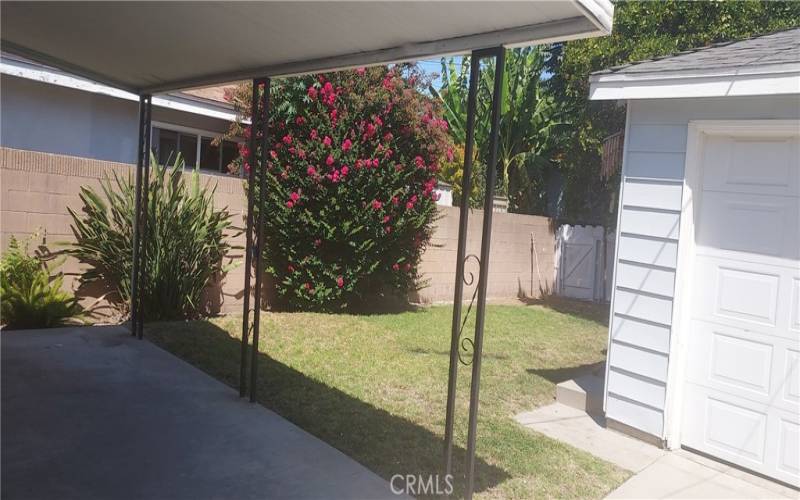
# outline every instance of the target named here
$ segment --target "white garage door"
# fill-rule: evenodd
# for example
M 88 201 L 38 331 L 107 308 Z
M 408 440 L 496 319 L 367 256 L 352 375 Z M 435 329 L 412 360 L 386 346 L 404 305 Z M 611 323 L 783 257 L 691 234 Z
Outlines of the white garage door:
M 706 135 L 701 144 L 699 172 L 695 196 L 695 254 L 690 298 L 691 326 L 687 340 L 688 354 L 681 444 L 795 485 L 800 484 L 800 370 L 797 363 L 800 358 L 800 155 L 797 128 L 766 134 L 757 127 L 734 135 Z

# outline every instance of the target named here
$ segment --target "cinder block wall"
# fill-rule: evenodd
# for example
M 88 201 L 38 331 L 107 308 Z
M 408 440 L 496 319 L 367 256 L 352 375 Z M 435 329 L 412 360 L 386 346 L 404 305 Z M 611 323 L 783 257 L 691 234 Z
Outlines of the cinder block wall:
M 7 148 L 3 147 L 0 151 L 0 240 L 5 251 L 13 234 L 20 241 L 35 234 L 38 238 L 31 240 L 29 250 L 37 249 L 56 253 L 64 248 L 63 242 L 75 242 L 70 228 L 71 220 L 66 207 L 80 212 L 82 205 L 79 196 L 81 186 L 100 188 L 100 179 L 113 176 L 114 171 L 120 176 L 134 175 L 133 165 Z M 246 207 L 242 182 L 238 178 L 208 175 L 201 175 L 203 182 L 216 182 L 215 205 L 220 208 L 227 207 L 235 227 L 228 236 L 233 246 L 244 247 L 244 237 L 240 234 Z M 222 282 L 210 287 L 208 299 L 215 311 L 228 312 L 241 310 L 244 268 L 240 265 L 228 273 Z M 105 292 L 97 290 L 79 290 L 79 278 L 85 267 L 73 258 L 67 258 L 60 268 L 65 274 L 64 287 L 82 297 L 83 305 L 90 305 Z M 227 256 L 226 263 L 242 261 L 241 250 L 234 250 Z M 109 310 L 100 308 L 97 312 L 98 319 L 108 316 L 109 321 L 114 319 Z
M 71 218 L 68 214 L 67 206 L 80 211 L 81 203 L 78 195 L 82 186 L 100 187 L 100 180 L 115 171 L 120 175 L 133 174 L 133 165 L 7 148 L 0 149 L 0 232 L 2 248 L 7 248 L 11 234 L 22 240 L 38 232 L 38 239 L 31 243 L 54 253 L 63 248 L 59 243 L 75 241 L 70 228 Z M 494 213 L 490 267 L 489 298 L 539 297 L 542 291 L 551 290 L 554 276 L 554 235 L 548 218 L 516 214 Z M 420 270 L 429 284 L 411 299 L 423 303 L 452 302 L 455 272 L 459 209 L 444 206 L 431 243 L 423 256 Z M 241 234 L 246 207 L 243 185 L 239 178 L 202 174 L 203 182 L 216 184 L 215 205 L 228 208 L 235 230 L 228 235 L 234 247 L 244 247 L 244 238 Z M 237 262 L 238 266 L 227 274 L 221 282 L 211 287 L 209 296 L 217 311 L 224 312 L 240 312 L 244 274 L 242 252 L 239 248 L 227 256 L 226 263 Z M 479 255 L 482 220 L 482 210 L 470 210 L 467 253 Z M 76 260 L 68 258 L 61 269 L 66 273 L 65 288 L 78 292 L 78 278 L 84 269 Z M 93 302 L 101 293 L 79 290 L 85 304 Z M 474 259 L 467 261 L 467 271 L 474 273 L 476 282 L 478 268 Z M 465 300 L 470 299 L 474 284 L 465 288 Z
M 493 217 L 489 265 L 488 298 L 493 299 L 526 298 L 537 298 L 553 289 L 555 240 L 550 218 L 546 217 L 494 212 Z M 452 302 L 454 293 L 459 215 L 459 207 L 441 207 L 441 217 L 437 222 L 432 240 L 422 259 L 420 270 L 430 285 L 417 293 L 416 300 L 423 303 Z M 470 300 L 477 284 L 483 219 L 483 210 L 469 210 L 466 255 L 473 255 L 478 258 L 468 257 L 465 266 L 467 282 L 472 281 L 472 285 L 465 285 L 464 300 Z

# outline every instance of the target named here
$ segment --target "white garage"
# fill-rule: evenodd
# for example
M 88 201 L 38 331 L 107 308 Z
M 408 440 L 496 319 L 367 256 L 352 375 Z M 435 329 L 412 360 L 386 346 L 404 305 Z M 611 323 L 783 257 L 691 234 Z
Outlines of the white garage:
M 606 379 L 605 410 L 608 420 L 657 439 L 670 448 L 686 447 L 798 487 L 800 481 L 800 180 L 800 28 L 603 71 L 592 76 L 591 98 L 627 101 L 627 112 Z

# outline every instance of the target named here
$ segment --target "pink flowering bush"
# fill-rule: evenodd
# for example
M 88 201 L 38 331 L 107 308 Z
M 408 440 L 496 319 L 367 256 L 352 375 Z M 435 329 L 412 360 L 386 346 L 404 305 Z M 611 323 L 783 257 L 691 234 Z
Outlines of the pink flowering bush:
M 446 123 L 440 116 L 435 102 L 423 93 L 416 72 L 402 77 L 399 71 L 383 67 L 291 78 L 273 82 L 268 174 L 265 257 L 281 306 L 298 310 L 326 310 L 359 309 L 376 305 L 389 297 L 406 298 L 409 292 L 421 286 L 417 265 L 431 235 L 431 226 L 436 216 L 435 193 L 437 170 L 452 146 Z M 242 85 L 231 98 L 243 114 L 249 116 L 250 85 Z M 241 158 L 235 167 L 249 171 L 247 145 L 242 145 Z M 248 127 L 238 132 L 249 138 Z

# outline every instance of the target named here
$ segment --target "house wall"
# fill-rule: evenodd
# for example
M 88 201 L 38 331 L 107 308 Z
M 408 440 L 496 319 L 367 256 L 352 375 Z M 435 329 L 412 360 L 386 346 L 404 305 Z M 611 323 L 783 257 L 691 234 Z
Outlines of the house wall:
M 0 147 L 0 231 L 3 249 L 7 248 L 10 237 L 25 238 L 38 233 L 33 245 L 43 244 L 51 253 L 64 249 L 60 243 L 74 241 L 70 226 L 71 220 L 66 207 L 79 211 L 82 206 L 78 195 L 82 186 L 99 188 L 101 179 L 114 173 L 133 173 L 133 165 Z M 553 263 L 554 240 L 549 218 L 516 214 L 494 213 L 492 249 L 490 265 L 489 298 L 539 297 L 541 289 L 551 289 L 554 272 Z M 431 243 L 424 254 L 420 267 L 428 286 L 416 293 L 411 299 L 425 303 L 452 301 L 454 280 L 459 210 L 451 207 L 441 207 L 441 217 L 437 222 Z M 246 210 L 244 189 L 241 179 L 222 175 L 200 174 L 204 182 L 217 184 L 214 201 L 218 208 L 227 207 L 236 230 L 228 232 L 232 246 L 244 247 L 243 235 L 233 236 L 242 228 Z M 240 264 L 227 274 L 222 281 L 211 286 L 208 295 L 212 311 L 239 312 L 241 305 L 244 273 L 241 250 L 234 250 L 226 258 L 226 264 L 234 262 Z M 78 290 L 78 278 L 86 268 L 69 257 L 60 268 L 67 274 L 64 287 L 84 297 L 83 304 L 89 304 L 102 294 L 94 290 Z M 482 217 L 482 210 L 471 210 L 467 249 L 469 253 L 479 254 Z M 466 268 L 477 275 L 477 268 L 471 261 Z M 465 298 L 471 297 L 474 286 L 465 288 Z M 534 241 L 536 253 L 532 253 Z
M 138 108 L 137 102 L 3 74 L 0 78 L 0 145 L 6 147 L 122 163 L 134 163 L 136 159 Z M 227 131 L 228 122 L 219 119 L 153 106 L 153 120 L 220 133 Z
M 609 336 L 605 408 L 607 417 L 660 438 L 665 438 L 665 423 L 672 417 L 667 404 L 668 382 L 677 384 L 670 375 L 676 369 L 675 338 L 678 333 L 671 325 L 678 249 L 688 125 L 689 120 L 774 119 L 800 119 L 800 102 L 795 95 L 752 97 L 643 100 L 628 101 L 628 120 L 624 155 L 613 296 Z

